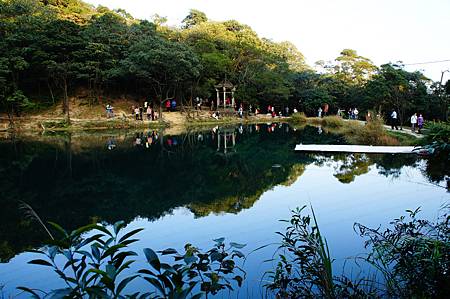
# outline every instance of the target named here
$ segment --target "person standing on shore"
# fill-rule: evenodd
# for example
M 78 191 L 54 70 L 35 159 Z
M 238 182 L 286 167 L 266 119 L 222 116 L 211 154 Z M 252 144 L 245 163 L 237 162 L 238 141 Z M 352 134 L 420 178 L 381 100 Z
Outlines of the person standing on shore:
M 328 115 L 329 106 L 326 102 L 324 105 L 323 111 L 323 115 L 326 116 Z
M 134 108 L 135 120 L 139 120 L 139 114 L 140 112 L 139 107 L 136 107 Z
M 354 119 L 357 120 L 358 120 L 358 116 L 359 112 L 357 108 L 355 107 L 353 111 Z
M 322 116 L 322 109 L 320 106 L 318 109 L 318 117 L 321 118 Z
M 419 114 L 419 116 L 417 120 L 418 126 L 418 133 L 421 134 L 421 131 L 423 127 L 424 121 L 424 119 L 422 115 L 423 114 Z
M 152 110 L 150 106 L 149 105 L 146 109 L 147 119 L 149 121 L 153 120 L 152 119 Z
M 417 119 L 417 114 L 415 113 L 411 116 L 410 120 L 411 124 L 411 130 L 414 134 L 415 132 L 415 130 L 417 125 L 418 117 Z
M 391 118 L 391 129 L 394 130 L 394 126 L 396 130 L 398 130 L 397 121 L 397 112 L 393 109 L 390 116 Z

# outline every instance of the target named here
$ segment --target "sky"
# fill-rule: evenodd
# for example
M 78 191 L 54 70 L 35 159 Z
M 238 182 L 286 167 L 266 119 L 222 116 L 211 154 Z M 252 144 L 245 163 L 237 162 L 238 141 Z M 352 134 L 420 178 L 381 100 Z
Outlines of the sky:
M 94 5 L 103 5 L 112 9 L 123 8 L 138 19 L 151 19 L 154 14 L 168 18 L 168 25 L 179 26 L 183 18 L 188 14 L 190 9 L 196 9 L 205 13 L 210 20 L 221 21 L 233 19 L 250 26 L 261 37 L 265 37 L 277 42 L 286 40 L 292 42 L 304 55 L 308 64 L 312 66 L 319 60 L 331 61 L 338 56 L 341 50 L 347 48 L 356 50 L 359 55 L 369 58 L 378 66 L 384 63 L 401 61 L 405 64 L 449 60 L 445 62 L 427 64 L 407 65 L 406 69 L 410 71 L 421 70 L 428 77 L 436 81 L 440 81 L 442 71 L 449 70 L 444 72 L 443 83 L 450 79 L 450 0 L 275 0 L 256 0 L 252 1 L 238 0 L 215 1 L 209 0 L 84 0 Z

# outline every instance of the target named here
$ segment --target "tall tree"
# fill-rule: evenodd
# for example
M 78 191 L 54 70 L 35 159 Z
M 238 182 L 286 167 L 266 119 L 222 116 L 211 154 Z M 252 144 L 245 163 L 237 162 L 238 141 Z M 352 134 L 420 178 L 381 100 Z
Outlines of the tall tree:
M 208 21 L 206 14 L 200 11 L 195 9 L 191 9 L 188 15 L 182 20 L 183 28 L 187 29 L 192 27 L 198 24 Z

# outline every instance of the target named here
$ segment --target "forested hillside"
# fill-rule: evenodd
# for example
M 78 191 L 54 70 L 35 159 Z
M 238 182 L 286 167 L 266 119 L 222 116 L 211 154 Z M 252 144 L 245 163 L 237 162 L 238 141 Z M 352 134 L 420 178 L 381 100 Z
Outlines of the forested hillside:
M 0 103 L 2 112 L 18 115 L 30 110 L 38 111 L 62 101 L 64 110 L 68 108 L 69 98 L 76 95 L 80 89 L 88 92 L 89 104 L 99 103 L 99 99 L 122 98 L 151 99 L 155 105 L 168 98 L 174 98 L 187 104 L 195 97 L 215 98 L 214 85 L 226 79 L 237 85 L 236 100 L 246 106 L 260 106 L 263 111 L 268 104 L 281 108 L 285 106 L 294 107 L 310 115 L 316 113 L 317 108 L 325 103 L 329 103 L 331 111 L 356 107 L 362 112 L 371 109 L 385 114 L 393 108 L 397 109 L 403 119 L 415 112 L 423 113 L 426 119 L 446 118 L 449 101 L 449 82 L 443 88 L 426 78 L 419 72 L 407 72 L 401 65 L 387 64 L 377 67 L 367 58 L 358 55 L 354 49 L 344 49 L 332 62 L 317 62 L 322 69 L 320 73 L 306 65 L 302 53 L 290 42 L 276 42 L 259 36 L 248 26 L 233 20 L 221 22 L 209 20 L 205 14 L 193 9 L 177 28 L 166 26 L 164 18 L 156 16 L 152 21 L 135 19 L 124 10 L 112 10 L 100 6 L 96 8 L 77 0 L 0 0 Z

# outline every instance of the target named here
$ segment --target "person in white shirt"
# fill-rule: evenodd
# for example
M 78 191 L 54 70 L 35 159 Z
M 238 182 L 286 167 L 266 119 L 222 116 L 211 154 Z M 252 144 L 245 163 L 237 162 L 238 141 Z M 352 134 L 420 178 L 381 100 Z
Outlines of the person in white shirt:
M 410 119 L 411 123 L 411 131 L 415 133 L 415 131 L 417 124 L 417 119 L 418 121 L 417 115 L 415 112 L 411 117 Z
M 391 117 L 391 129 L 394 130 L 394 126 L 396 130 L 398 130 L 397 121 L 397 112 L 394 110 L 392 110 Z

